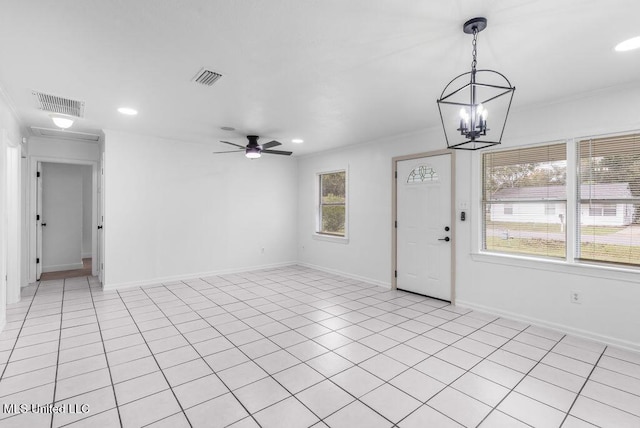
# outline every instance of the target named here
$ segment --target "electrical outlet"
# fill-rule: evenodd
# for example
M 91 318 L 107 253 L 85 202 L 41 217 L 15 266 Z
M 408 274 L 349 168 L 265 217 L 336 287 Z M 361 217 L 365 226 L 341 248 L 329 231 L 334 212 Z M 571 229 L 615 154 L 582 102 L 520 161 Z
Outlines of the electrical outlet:
M 580 304 L 582 303 L 582 292 L 579 290 L 571 290 L 570 293 L 570 301 L 571 303 Z

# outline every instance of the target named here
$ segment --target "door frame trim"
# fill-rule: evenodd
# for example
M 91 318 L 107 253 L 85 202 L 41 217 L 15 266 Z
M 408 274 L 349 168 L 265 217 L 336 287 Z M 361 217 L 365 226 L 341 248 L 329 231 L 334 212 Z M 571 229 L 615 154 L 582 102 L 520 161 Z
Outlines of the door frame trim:
M 391 280 L 391 289 L 397 289 L 397 279 L 394 272 L 397 271 L 397 229 L 394 224 L 397 220 L 397 179 L 396 177 L 398 162 L 408 160 L 426 157 L 433 157 L 447 154 L 451 155 L 450 159 L 451 167 L 451 246 L 451 303 L 455 304 L 456 277 L 455 274 L 456 260 L 455 256 L 456 252 L 456 217 L 455 202 L 456 186 L 455 177 L 456 155 L 454 150 L 444 149 L 432 151 L 392 157 L 392 172 L 391 176 L 392 186 L 392 219 L 391 223 L 392 239 L 391 264 L 392 270 L 390 274 Z
M 36 214 L 37 204 L 36 200 L 37 188 L 37 182 L 36 175 L 38 162 L 77 165 L 84 165 L 92 167 L 92 251 L 92 276 L 98 275 L 97 245 L 98 207 L 97 198 L 99 165 L 97 161 L 70 158 L 43 156 L 32 156 L 29 156 L 29 173 L 28 171 L 29 191 L 28 223 L 29 231 L 28 242 L 29 250 L 28 275 L 29 273 L 28 283 L 33 283 L 37 281 L 36 276 L 36 238 L 37 230 Z

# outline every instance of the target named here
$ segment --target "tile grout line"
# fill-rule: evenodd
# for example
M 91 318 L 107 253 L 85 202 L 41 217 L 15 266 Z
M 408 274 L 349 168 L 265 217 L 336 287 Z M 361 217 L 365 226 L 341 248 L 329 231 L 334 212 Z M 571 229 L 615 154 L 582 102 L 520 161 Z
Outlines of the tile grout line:
M 3 379 L 12 356 L 15 350 L 22 331 L 27 320 L 28 315 L 31 310 L 35 297 L 40 286 L 40 282 L 39 281 L 37 285 L 26 312 L 25 313 L 23 321 L 14 343 L 10 353 L 8 357 L 7 362 L 5 366 L 0 375 L 0 381 Z
M 311 366 L 308 365 L 306 361 L 302 361 L 300 360 L 300 363 L 295 365 L 303 364 L 313 370 L 319 373 L 324 379 L 307 387 L 302 390 L 297 392 L 294 394 L 292 393 L 285 387 L 273 377 L 273 375 L 265 371 L 270 378 L 279 385 L 290 394 L 295 399 L 302 405 L 318 418 L 320 422 L 322 422 L 327 418 L 341 410 L 343 408 L 351 404 L 355 401 L 359 402 L 377 414 L 378 414 L 385 419 L 388 420 L 387 418 L 382 415 L 377 411 L 369 406 L 365 403 L 361 401 L 358 397 L 353 396 L 352 394 L 345 390 L 339 385 L 335 384 L 330 378 L 351 368 L 350 366 L 348 369 L 342 370 L 328 377 L 323 374 L 319 372 Z M 355 399 L 344 406 L 337 409 L 330 414 L 323 418 L 320 418 L 314 411 L 310 409 L 303 403 L 300 400 L 296 395 L 308 389 L 309 389 L 325 380 L 330 382 L 337 387 L 344 391 L 349 395 Z M 261 311 L 255 308 L 252 308 L 261 314 L 266 316 L 270 318 L 276 322 L 280 323 L 280 321 L 273 318 L 268 315 L 268 313 L 261 312 Z M 282 347 L 276 343 L 271 341 L 268 336 L 263 337 L 268 340 L 269 340 L 277 346 L 282 350 L 290 354 L 291 355 L 291 354 L 287 349 Z M 237 346 L 231 342 L 234 346 L 237 349 L 245 355 L 251 361 L 255 363 L 253 364 L 256 364 L 253 358 L 251 358 L 247 355 Z M 262 411 L 281 402 L 285 400 L 290 397 L 287 397 L 287 398 L 271 404 L 263 409 L 259 410 Z M 184 284 L 204 297 L 205 295 L 199 292 L 199 290 L 194 289 L 192 286 L 187 283 Z M 315 357 L 314 358 L 330 353 L 335 353 L 334 350 L 328 349 L 327 352 Z M 212 303 L 213 303 L 220 307 L 228 313 L 233 316 L 233 314 L 228 311 L 228 310 L 212 301 Z M 213 284 L 209 283 L 205 280 L 202 280 L 206 283 L 213 287 L 214 287 L 218 288 Z M 318 343 L 307 337 L 303 335 L 301 336 L 305 337 L 308 341 L 312 341 L 315 343 Z M 283 309 L 288 309 L 274 302 L 271 303 L 275 304 Z M 328 328 L 330 331 L 339 334 L 337 330 Z M 256 381 L 255 381 L 243 386 L 244 387 L 250 385 L 259 381 L 260 380 Z M 296 330 L 292 328 L 285 325 L 289 330 L 290 331 L 294 331 Z M 292 318 L 296 316 L 302 316 L 304 315 L 296 314 L 289 318 Z M 314 323 L 319 324 L 316 321 L 310 320 L 311 321 L 310 325 Z M 274 351 L 274 352 L 263 355 L 264 356 L 272 354 L 279 351 Z M 354 364 L 349 360 L 345 358 L 348 361 L 354 365 L 352 366 L 357 366 L 357 364 Z M 255 330 L 253 327 L 249 326 L 249 328 L 245 330 L 253 329 Z M 346 338 L 352 341 L 353 342 L 357 342 L 348 337 Z M 299 360 L 295 355 L 292 355 L 292 356 L 298 360 Z M 330 314 L 333 317 L 337 317 L 336 315 Z M 298 302 L 300 302 L 300 301 L 296 299 L 292 299 Z M 335 354 L 343 358 L 340 354 Z M 282 334 L 281 333 L 277 333 L 274 335 L 280 334 Z M 316 310 L 322 310 L 317 308 L 316 308 Z M 371 335 L 375 334 L 373 331 Z M 313 311 L 309 311 L 311 312 L 315 312 L 315 310 Z M 325 326 L 324 326 L 322 327 L 329 328 Z M 351 312 L 355 311 L 354 309 L 353 311 L 349 311 Z M 263 334 L 258 331 L 258 333 Z M 282 371 L 283 371 L 287 369 L 283 369 Z M 284 294 L 282 293 L 277 293 L 280 294 Z M 323 299 L 318 299 L 321 300 L 325 300 Z M 287 332 L 282 332 L 282 333 L 286 333 Z M 229 294 L 227 293 L 225 292 L 225 294 Z M 290 346 L 294 346 L 296 345 L 292 345 Z M 392 423 L 394 422 L 388 421 Z M 260 284 L 255 283 L 258 285 Z M 351 323 L 354 325 L 356 324 Z M 372 318 L 374 317 L 369 317 Z M 286 319 L 288 318 L 283 318 Z M 327 334 L 329 333 L 324 333 Z M 262 339 L 257 339 L 260 340 Z M 304 342 L 299 342 L 302 343 Z M 334 348 L 337 349 L 339 348 Z
M 236 400 L 253 420 L 260 426 L 259 422 L 256 419 L 253 413 L 248 410 L 245 405 L 245 404 L 240 401 L 237 397 L 233 390 L 227 386 L 227 384 L 221 379 L 216 370 L 214 370 L 202 355 L 189 341 L 180 330 L 176 328 L 182 336 L 189 344 L 205 363 L 212 371 L 212 372 L 220 381 L 226 387 L 229 392 Z M 223 337 L 231 343 L 234 347 L 236 349 L 240 352 L 242 352 L 245 357 L 249 358 L 249 360 L 253 362 L 253 359 L 251 358 L 232 342 L 225 337 L 227 336 L 223 334 L 218 331 L 215 326 L 214 326 L 210 324 L 199 314 L 197 315 L 203 320 L 206 322 Z M 169 289 L 167 285 L 162 285 L 162 287 L 172 294 L 179 300 L 186 304 L 186 305 L 190 307 L 190 305 L 185 303 L 183 299 L 176 294 L 173 290 Z M 188 288 L 196 292 L 210 301 L 217 306 L 222 308 L 223 310 L 225 309 L 218 305 L 214 302 L 209 299 L 197 290 L 193 289 L 189 284 L 184 283 Z M 266 372 L 268 376 L 269 377 L 276 382 L 288 392 L 284 387 L 265 370 L 265 374 Z M 239 389 L 259 381 L 266 378 L 266 377 L 250 383 L 246 385 L 244 385 L 235 389 Z M 287 398 L 280 400 L 260 410 L 261 411 L 286 399 Z M 213 400 L 217 398 L 218 397 L 215 397 L 211 399 L 206 401 L 205 402 Z M 175 329 L 175 325 L 170 319 L 170 321 L 174 327 Z M 263 337 L 263 338 L 267 339 L 267 337 L 266 337 L 260 333 Z M 263 371 L 264 369 L 258 365 Z M 200 403 L 197 405 L 199 405 L 204 403 Z M 215 352 L 214 354 L 210 354 L 212 355 L 216 354 Z M 234 423 L 238 421 L 234 421 L 233 423 Z M 262 339 L 258 339 L 256 340 L 260 340 Z M 219 352 L 223 352 L 225 351 L 221 351 Z M 214 285 L 209 284 L 212 286 Z M 229 313 L 228 310 L 227 313 Z M 240 419 L 241 420 L 245 418 Z M 278 351 L 273 351 L 276 352 Z
M 600 361 L 605 354 L 609 346 L 605 346 L 605 347 L 598 359 L 592 368 L 590 372 L 582 386 L 576 395 L 562 422 L 563 424 L 580 396 L 583 390 L 589 381 L 591 376 L 597 367 Z M 628 414 L 636 418 L 640 419 L 640 416 L 632 413 L 626 410 L 616 407 L 612 405 L 596 399 L 589 397 L 585 397 L 587 398 L 617 410 Z M 631 395 L 637 396 L 636 394 L 630 393 L 619 388 L 614 387 L 592 380 L 592 382 L 599 383 L 605 386 L 609 387 L 618 391 L 625 392 Z M 582 420 L 581 418 L 571 415 L 574 417 Z
M 591 376 L 595 370 L 599 363 L 601 359 L 604 355 L 608 347 L 606 345 L 598 358 L 598 359 L 593 366 L 589 374 L 574 398 L 561 423 L 560 426 L 564 425 L 565 422 L 569 415 L 571 411 L 581 394 L 584 388 L 587 384 Z
M 126 302 L 122 297 L 119 291 L 116 290 L 122 301 L 130 315 L 132 320 L 144 342 L 151 354 L 158 368 L 166 382 L 180 409 L 184 415 L 191 428 L 192 425 L 188 418 L 187 418 L 183 408 L 176 395 L 171 384 L 166 377 L 160 365 L 157 360 L 156 356 L 152 349 L 150 348 L 147 340 L 144 336 L 133 316 Z M 131 402 L 132 403 L 146 397 L 140 397 L 140 398 Z M 156 392 L 150 395 L 161 392 L 156 391 Z M 158 421 L 153 421 L 150 423 L 157 422 Z M 158 420 L 165 419 L 163 418 Z
M 290 397 L 283 398 L 283 399 L 273 403 L 258 411 L 258 412 L 266 410 L 266 409 L 275 405 L 289 398 L 294 398 L 298 402 L 306 409 L 310 411 L 313 415 L 317 417 L 319 421 L 323 421 L 325 419 L 318 416 L 315 412 L 302 402 L 300 400 L 296 395 L 303 391 L 308 389 L 326 380 L 330 382 L 335 385 L 342 390 L 344 389 L 334 383 L 326 376 L 319 372 L 318 372 L 324 379 L 307 387 L 300 391 L 294 394 L 281 384 L 278 380 L 274 378 L 274 374 L 272 374 L 263 369 L 259 364 L 255 363 L 254 359 L 250 357 L 241 349 L 232 342 L 230 341 L 234 347 L 252 362 L 260 367 L 267 375 L 267 377 L 252 382 L 236 389 L 239 389 L 255 383 L 259 381 L 268 377 L 270 378 L 286 391 L 290 394 Z M 265 336 L 258 331 L 265 339 L 270 341 L 280 348 L 279 350 L 266 354 L 265 354 L 258 358 L 268 355 L 270 355 L 281 350 L 287 353 L 300 362 L 294 365 L 295 366 L 302 364 L 317 372 L 314 368 L 310 366 L 304 361 L 299 360 L 295 355 L 292 355 L 287 349 L 282 347 L 276 343 L 270 340 L 269 337 Z M 198 290 L 194 289 L 190 284 L 184 283 L 187 287 L 196 292 L 202 296 L 207 298 L 210 301 L 220 307 L 228 313 L 233 316 L 228 310 L 212 301 Z M 273 319 L 266 314 L 262 312 L 257 309 L 252 308 L 261 314 Z M 332 414 L 352 403 L 352 401 L 347 404 L 339 409 L 336 409 Z M 344 391 L 355 399 L 354 401 L 359 401 L 357 397 L 353 397 L 348 391 Z M 207 282 L 203 280 L 204 282 L 213 287 L 217 287 L 213 284 Z M 255 418 L 252 413 L 248 412 L 252 417 L 255 421 Z M 246 330 L 253 329 L 250 325 Z M 290 331 L 296 330 L 287 326 L 288 327 Z M 321 354 L 322 355 L 333 351 L 329 350 L 325 353 Z M 282 307 L 280 308 L 287 309 L 280 305 L 276 304 L 276 305 Z M 172 290 L 168 290 L 172 293 L 175 294 Z M 377 413 L 379 413 L 373 409 L 370 409 Z M 244 408 L 244 405 L 238 400 L 241 404 Z M 299 316 L 298 314 L 291 317 Z M 313 339 L 305 338 L 308 340 L 312 340 Z M 181 301 L 182 299 L 176 295 Z M 280 321 L 274 320 L 276 323 Z M 284 369 L 280 371 L 288 370 Z M 279 332 L 275 335 L 280 334 Z M 324 418 L 331 416 L 329 415 Z M 223 334 L 222 336 L 226 338 Z M 248 343 L 253 343 L 252 341 Z M 290 346 L 295 346 L 294 344 Z M 223 350 L 219 352 L 224 352 Z M 214 373 L 216 373 L 215 371 L 214 369 Z M 216 327 L 211 326 L 214 328 Z M 262 340 L 258 339 L 256 340 Z M 298 299 L 293 299 L 296 300 Z M 330 330 L 333 331 L 335 330 Z M 281 332 L 284 333 L 286 332 Z M 235 393 L 234 396 L 235 398 Z
M 328 377 L 320 373 L 325 379 L 323 380 L 328 380 L 339 388 L 344 391 L 355 399 L 354 401 L 358 401 L 359 402 L 371 410 L 378 414 L 385 419 L 387 419 L 387 418 L 379 413 L 379 412 L 372 408 L 364 402 L 360 400 L 360 398 L 354 396 L 339 385 L 335 384 L 330 378 L 335 376 L 343 372 L 352 368 L 353 367 L 359 367 L 382 381 L 383 383 L 377 387 L 372 390 L 372 391 L 379 388 L 380 387 L 385 384 L 389 384 L 389 381 L 380 378 L 376 375 L 361 367 L 360 366 L 359 364 L 368 360 L 380 354 L 382 354 L 387 351 L 384 351 L 381 352 L 374 349 L 370 348 L 371 350 L 376 352 L 376 354 L 364 360 L 359 363 L 354 363 L 350 360 L 335 352 L 335 349 L 337 349 L 350 344 L 346 344 L 342 346 L 334 349 L 329 349 L 327 353 L 332 352 L 348 361 L 352 364 L 352 366 L 344 370 L 342 370 Z M 457 315 L 455 318 L 451 319 L 442 319 L 445 321 L 440 325 L 443 325 L 449 322 L 451 322 L 466 314 L 460 314 L 453 312 L 451 312 Z M 402 372 L 392 378 L 392 379 L 407 371 L 416 365 L 410 366 L 408 366 L 405 364 L 392 357 L 389 357 L 403 365 L 403 366 L 407 366 L 407 367 L 407 369 L 402 371 Z M 482 327 L 478 327 L 474 330 L 466 335 L 467 336 L 462 336 L 458 341 L 477 331 L 483 327 L 493 322 L 494 321 L 487 321 Z M 324 418 L 320 418 L 321 422 L 322 421 L 327 418 L 341 410 L 343 408 L 354 402 L 352 400 L 351 402 L 344 406 L 336 410 Z M 441 306 L 443 307 L 432 307 L 433 309 L 431 311 L 427 312 L 422 312 L 422 314 L 426 314 L 445 308 L 445 306 Z M 373 317 L 369 317 L 367 320 L 363 320 L 358 323 L 354 323 L 350 322 L 353 326 L 357 326 L 362 322 L 366 321 L 370 319 L 377 319 L 377 315 Z M 322 381 L 318 382 L 318 383 L 311 385 L 304 389 L 296 393 L 297 394 L 306 390 L 322 382 Z M 262 314 L 272 319 L 267 313 L 262 312 L 255 308 L 253 308 L 253 309 Z M 359 343 L 359 340 L 354 340 L 347 336 L 345 336 L 347 339 L 351 340 L 351 343 Z M 337 329 L 333 329 L 329 328 L 330 331 L 341 335 L 343 335 L 336 330 Z M 405 342 L 400 342 L 388 349 L 390 349 L 396 347 L 402 344 L 407 341 L 403 341 Z M 342 319 L 344 319 L 339 315 L 334 315 L 328 312 L 327 313 L 333 317 L 338 317 Z M 398 324 L 393 324 L 389 323 L 390 325 L 389 329 L 390 328 L 394 326 L 395 326 L 399 328 L 403 328 L 398 326 Z M 217 288 L 219 288 L 214 285 L 209 283 L 206 280 L 202 279 L 201 280 L 210 285 Z M 366 336 L 367 337 L 372 335 L 379 334 L 379 332 L 372 331 L 370 335 Z M 274 302 L 272 302 L 283 309 L 287 310 L 289 308 L 286 308 Z M 228 313 L 233 316 L 229 311 L 222 306 L 218 306 L 220 307 Z M 434 355 L 431 354 L 428 354 L 427 353 L 428 357 L 420 361 L 424 361 Z M 360 314 L 359 310 L 349 310 L 351 311 L 345 313 L 359 312 Z M 407 306 L 416 306 L 414 305 L 421 303 L 419 302 L 415 302 L 410 305 Z M 422 335 L 408 330 L 410 332 L 416 335 L 416 337 Z M 367 307 L 375 307 L 373 308 L 377 307 L 373 305 L 368 305 L 363 308 L 359 308 L 363 309 Z M 305 315 L 296 314 L 289 318 L 292 318 L 296 316 L 303 316 Z M 433 329 L 439 327 L 437 326 L 432 326 L 428 324 L 425 323 L 425 325 L 429 325 Z M 184 283 L 188 286 L 195 291 L 199 291 L 192 288 L 188 283 Z M 286 326 L 288 327 L 290 331 L 295 331 L 296 329 Z M 301 360 L 301 364 L 304 364 L 309 367 L 307 363 Z M 389 301 L 383 301 L 381 300 L 379 304 L 382 304 Z M 312 324 L 313 323 L 319 324 L 318 322 L 311 320 L 310 320 Z M 288 352 L 285 348 L 279 347 L 286 352 Z M 293 300 L 300 302 L 298 299 L 293 298 Z M 273 319 L 276 323 L 281 321 Z M 307 340 L 310 340 L 315 342 L 313 339 L 307 338 Z M 449 345 L 445 344 L 445 348 L 452 345 Z M 416 349 L 409 345 L 405 345 L 405 346 L 409 346 L 414 349 Z M 316 308 L 316 310 L 321 310 L 322 312 L 322 309 Z M 237 349 L 242 352 L 242 350 L 241 350 L 236 346 Z M 326 328 L 328 328 L 327 327 L 321 324 L 319 325 L 321 325 Z M 364 298 L 371 297 L 369 296 L 365 297 L 361 297 Z M 252 329 L 251 325 L 248 329 Z M 229 294 L 224 291 L 221 291 L 227 294 Z M 387 311 L 388 314 L 392 311 Z M 465 351 L 460 349 L 461 351 L 466 352 L 468 351 Z M 229 295 L 233 298 L 235 296 Z M 319 299 L 321 301 L 326 299 Z M 395 300 L 395 298 L 393 299 L 388 299 L 391 300 Z M 312 366 L 311 369 L 315 370 Z M 365 326 L 360 328 L 365 328 L 366 330 Z M 368 348 L 366 345 L 362 345 Z M 394 387 L 394 386 L 390 384 L 390 386 Z M 404 320 L 400 323 L 405 322 Z M 384 330 L 380 330 L 382 331 L 386 330 L 385 328 Z M 277 293 L 280 294 L 284 294 L 282 293 Z M 341 304 L 336 304 L 336 305 L 340 305 Z M 309 311 L 312 312 L 316 312 L 314 311 Z M 266 354 L 264 355 L 268 355 L 270 354 Z M 276 382 L 278 381 L 274 379 Z M 359 299 L 355 300 L 358 301 Z M 370 393 L 371 391 L 367 392 Z M 291 394 L 294 395 L 295 397 L 295 394 Z M 467 312 L 468 313 L 472 311 Z M 253 361 L 253 359 L 250 360 Z M 344 293 L 347 294 L 349 293 Z M 375 299 L 378 300 L 380 299 Z M 345 314 L 340 314 L 343 315 Z M 327 334 L 329 333 L 324 333 Z M 407 339 L 410 340 L 412 339 Z M 455 348 L 458 349 L 460 348 Z M 273 351 L 276 352 L 278 351 Z M 417 364 L 420 362 L 416 363 Z
M 368 373 L 372 374 L 375 377 L 379 379 L 384 383 L 380 385 L 372 390 L 372 391 L 379 388 L 380 387 L 385 384 L 389 384 L 389 381 L 380 378 L 376 375 L 361 367 L 360 367 L 360 363 L 361 363 L 375 357 L 376 356 L 380 354 L 382 354 L 387 351 L 379 352 L 375 349 L 371 349 L 377 353 L 373 356 L 364 360 L 359 363 L 355 364 L 351 360 L 347 359 L 345 359 L 354 365 L 352 366 L 357 366 L 364 370 Z M 486 321 L 481 327 L 477 327 L 472 331 L 466 335 L 461 335 L 461 337 L 457 340 L 456 341 L 449 344 L 444 343 L 444 345 L 446 345 L 444 349 L 463 339 L 484 327 L 494 322 L 496 320 L 491 320 L 493 321 Z M 429 324 L 425 323 L 423 324 L 428 325 L 432 328 L 431 329 L 426 331 L 429 331 L 436 328 L 437 328 L 450 322 L 452 322 L 467 314 L 461 314 L 454 312 L 451 313 L 457 315 L 455 318 L 449 319 L 438 317 L 444 321 L 443 323 L 437 326 L 433 326 Z M 426 312 L 420 312 L 423 314 L 428 314 L 435 311 L 445 308 L 446 306 L 437 307 L 433 307 L 429 305 L 427 305 L 434 309 L 430 311 L 425 313 Z M 379 414 L 375 409 L 373 409 L 357 397 L 354 397 L 356 401 L 358 401 L 373 411 Z M 378 306 L 376 305 L 382 304 L 389 301 L 382 301 L 381 299 L 380 303 L 375 305 L 368 305 L 364 307 L 372 307 L 376 308 Z M 415 365 L 411 366 L 408 366 L 406 370 L 404 370 L 396 376 L 394 376 L 394 378 L 414 367 Z M 327 377 L 323 375 L 325 378 L 325 380 L 328 380 L 341 389 L 344 390 L 343 388 L 331 381 L 330 377 Z M 348 369 L 342 370 L 332 375 L 331 377 L 335 376 L 351 368 L 350 366 Z M 414 331 L 408 330 L 407 331 L 416 335 L 415 337 L 422 336 L 422 334 L 413 332 Z M 437 357 L 433 354 L 428 354 L 428 357 L 420 361 L 423 361 L 433 356 L 434 357 L 439 359 L 441 358 Z M 345 336 L 346 337 L 354 343 L 359 343 L 359 340 L 354 340 L 349 337 Z M 410 305 L 404 307 L 406 308 L 410 306 L 416 306 L 414 305 L 419 304 L 422 302 L 415 302 Z M 389 328 L 393 326 L 395 326 L 402 329 L 405 329 L 397 324 L 391 324 Z M 401 344 L 405 344 L 406 340 L 402 342 L 397 343 L 399 344 L 393 346 L 392 348 L 395 347 L 399 346 Z M 395 359 L 396 358 L 388 357 L 396 361 L 405 366 L 407 366 L 407 365 Z M 474 355 L 474 354 L 459 348 L 455 348 L 463 352 L 466 352 L 471 354 Z M 347 313 L 357 312 L 361 313 L 363 313 L 358 310 L 352 310 L 348 312 Z M 336 329 L 328 329 L 335 333 L 340 334 Z M 331 317 L 336 317 L 343 318 L 339 315 L 334 315 L 330 313 L 326 312 L 331 315 L 333 316 Z M 272 302 L 283 309 L 288 309 L 284 307 L 274 302 Z M 269 317 L 268 313 L 264 313 L 256 309 L 259 312 Z M 331 350 L 330 348 L 329 352 L 334 352 L 335 354 L 335 349 L 339 349 L 340 347 Z M 205 280 L 202 280 L 205 282 L 217 288 L 215 285 L 209 283 Z M 373 317 L 369 317 L 369 319 L 377 319 L 377 315 Z M 305 390 L 310 388 L 315 385 L 315 384 L 305 388 Z M 220 306 L 221 308 L 229 313 L 224 307 Z M 350 323 L 353 325 L 359 325 L 359 323 Z M 370 336 L 378 333 L 376 332 L 372 332 Z M 405 345 L 405 346 L 409 346 L 414 349 L 417 349 L 409 345 Z M 292 331 L 296 330 L 289 327 L 290 330 Z M 360 298 L 363 299 L 372 296 L 368 296 L 366 297 L 365 297 Z M 319 323 L 312 320 L 311 321 L 318 324 L 320 324 Z M 344 391 L 347 393 L 352 396 L 348 391 Z M 341 409 L 339 409 L 332 413 L 332 414 L 340 410 Z M 292 299 L 295 300 L 299 302 L 300 301 L 294 298 Z M 525 330 L 520 330 L 519 333 L 523 333 L 521 332 Z M 339 354 L 336 353 L 338 355 L 344 358 L 344 357 Z M 322 309 L 317 308 L 317 310 L 321 310 L 322 312 Z M 387 311 L 387 313 L 393 312 L 391 311 Z M 321 325 L 326 328 L 327 327 L 321 324 L 319 325 Z M 386 419 L 388 419 L 382 415 L 381 416 Z M 410 415 L 406 415 L 404 419 Z M 221 291 L 227 294 L 229 294 L 224 291 Z M 455 382 L 456 378 L 451 383 Z M 281 322 L 277 320 L 273 321 L 279 322 Z M 342 346 L 346 346 L 349 344 L 346 344 Z M 393 299 L 388 299 L 391 300 L 395 300 L 395 298 Z M 390 386 L 394 387 L 391 383 Z M 358 299 L 355 301 L 359 301 L 360 299 Z M 470 311 L 466 313 L 469 313 L 473 311 Z M 367 320 L 364 320 L 360 322 L 363 322 Z M 466 326 L 472 328 L 474 328 L 470 326 Z M 305 364 L 307 363 L 303 362 L 301 363 Z M 321 300 L 326 300 L 324 299 L 318 299 Z M 481 361 L 476 364 L 478 364 L 482 361 L 481 359 Z M 303 391 L 299 391 L 298 393 L 302 392 Z M 332 415 L 328 415 L 327 417 L 331 416 Z M 341 304 L 336 304 L 336 305 L 340 305 Z M 400 324 L 404 322 L 406 321 L 399 323 Z M 277 294 L 281 294 L 283 293 L 279 293 Z M 361 308 L 359 309 L 363 309 L 365 308 Z M 230 313 L 232 316 L 234 315 Z M 484 360 L 486 357 L 482 359 Z M 464 375 L 464 374 L 460 376 L 460 377 Z M 476 398 L 470 397 L 474 399 Z M 321 419 L 322 421 L 325 419 Z M 309 339 L 312 340 L 313 342 L 313 339 Z M 418 363 L 415 364 L 419 364 L 419 361 Z M 367 392 L 370 393 L 371 391 Z M 412 411 L 410 414 L 413 413 Z M 347 294 L 349 293 L 344 293 Z M 235 296 L 230 296 L 233 297 Z M 378 300 L 380 299 L 375 299 Z M 343 315 L 345 314 L 340 314 Z M 292 316 L 293 317 L 296 315 Z M 482 321 L 484 320 L 479 320 Z M 410 340 L 412 339 L 407 339 Z M 362 345 L 365 346 L 367 345 Z
M 62 287 L 62 296 L 60 304 L 60 320 L 58 336 L 58 346 L 56 360 L 56 365 L 54 381 L 54 387 L 52 400 L 52 404 L 55 405 L 56 401 L 56 396 L 58 381 L 58 376 L 60 353 L 60 347 L 62 335 L 62 326 L 64 315 L 64 306 L 65 288 L 65 284 L 66 280 L 63 280 Z M 55 412 L 52 412 L 51 417 L 50 427 L 53 428 Z
M 109 374 L 110 381 L 116 407 L 115 407 L 118 415 L 118 419 L 121 427 L 123 426 L 121 417 L 120 412 L 120 407 L 118 404 L 118 398 L 116 394 L 111 368 L 107 354 L 106 348 L 104 344 L 104 340 L 100 323 L 97 310 L 95 306 L 95 302 L 93 296 L 93 289 L 90 280 L 87 280 L 89 287 L 89 295 L 90 295 L 96 321 L 96 325 L 97 324 L 103 350 L 103 354 L 107 365 L 107 369 Z M 104 410 L 105 412 L 111 409 Z M 97 414 L 104 413 L 101 412 Z
M 444 385 L 446 386 L 432 396 L 427 400 L 423 402 L 421 400 L 422 405 L 426 405 L 437 412 L 450 419 L 457 423 L 460 423 L 449 416 L 432 407 L 428 403 L 431 399 L 448 387 L 450 387 L 462 394 L 479 402 L 486 405 L 487 404 L 476 398 L 469 395 L 465 392 L 458 389 L 452 386 L 457 380 L 464 376 L 468 373 L 471 373 L 472 369 L 484 361 L 488 359 L 488 357 L 492 355 L 499 350 L 501 350 L 503 346 L 510 342 L 513 338 L 508 340 L 503 344 L 495 349 L 485 357 L 481 357 L 470 352 L 453 346 L 456 343 L 460 341 L 465 338 L 473 339 L 468 336 L 479 331 L 485 331 L 481 329 L 495 322 L 495 320 L 491 320 L 493 321 L 488 321 L 480 327 L 478 327 L 474 330 L 466 335 L 449 344 L 445 344 L 445 347 L 438 351 L 439 352 L 449 347 L 452 347 L 461 351 L 468 353 L 482 359 L 476 363 L 468 369 L 465 369 L 454 364 L 444 360 L 434 354 L 432 354 L 427 358 L 421 361 L 425 361 L 432 357 L 444 362 L 452 365 L 459 368 L 465 372 L 457 377 L 447 384 Z M 420 406 L 400 420 L 399 422 L 401 422 L 417 411 L 422 406 Z M 489 381 L 497 384 L 497 383 L 480 375 L 476 375 Z M 414 369 L 432 378 L 434 377 L 422 372 L 418 369 Z M 415 368 L 414 367 L 421 362 L 414 364 L 411 368 Z M 456 319 L 449 320 L 448 322 L 452 322 Z M 482 342 L 479 342 L 486 345 L 491 346 Z M 525 330 L 521 330 L 519 334 Z M 440 328 L 437 326 L 433 328 Z M 503 364 L 495 363 L 497 364 L 501 365 Z M 435 380 L 439 380 L 434 378 Z M 492 409 L 489 413 L 491 413 Z M 484 417 L 488 416 L 488 414 Z
M 554 346 L 549 349 L 524 375 L 509 391 L 492 409 L 478 424 L 477 427 L 479 427 L 487 418 L 490 414 L 497 410 L 500 405 L 510 394 L 514 392 L 518 385 L 535 369 L 547 355 L 549 355 L 553 350 L 566 336 L 566 333 L 562 338 L 558 340 Z M 533 398 L 524 395 L 531 399 L 540 403 L 548 406 L 547 404 Z M 522 421 L 514 416 L 507 415 L 521 422 L 526 423 Z

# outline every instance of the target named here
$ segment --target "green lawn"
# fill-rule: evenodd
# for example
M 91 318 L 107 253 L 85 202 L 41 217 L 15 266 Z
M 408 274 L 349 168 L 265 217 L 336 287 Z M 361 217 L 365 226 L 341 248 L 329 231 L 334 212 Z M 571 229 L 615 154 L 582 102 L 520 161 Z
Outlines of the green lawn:
M 497 237 L 486 237 L 486 249 L 490 251 L 504 252 L 537 255 L 549 257 L 565 258 L 566 254 L 565 242 L 553 240 L 533 239 L 511 238 L 507 240 Z M 608 244 L 592 243 L 583 243 L 581 246 L 581 259 L 598 261 L 619 263 L 636 265 L 640 264 L 640 246 L 628 246 Z
M 565 243 L 561 241 L 552 240 L 513 238 L 505 239 L 495 236 L 486 236 L 486 249 L 492 251 L 528 254 L 538 255 L 550 257 L 557 257 L 564 258 L 566 253 Z
M 548 224 L 542 223 L 501 222 L 493 222 L 487 221 L 487 229 L 494 229 L 517 230 L 534 232 L 557 233 L 562 233 L 562 231 L 559 223 Z M 586 235 L 606 235 L 613 234 L 625 228 L 623 227 L 596 226 L 581 226 L 581 234 Z

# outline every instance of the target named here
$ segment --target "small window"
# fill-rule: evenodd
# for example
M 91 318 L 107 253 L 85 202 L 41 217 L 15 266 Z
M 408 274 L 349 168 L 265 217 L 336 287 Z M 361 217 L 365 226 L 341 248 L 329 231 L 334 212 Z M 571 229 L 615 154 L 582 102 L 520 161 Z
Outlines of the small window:
M 591 204 L 589 207 L 589 216 L 591 217 L 616 216 L 616 204 Z
M 431 166 L 425 165 L 420 165 L 411 171 L 407 179 L 408 184 L 416 183 L 431 182 L 435 182 L 439 180 L 438 174 Z
M 506 215 L 513 215 L 513 205 L 511 204 L 504 204 L 503 207 L 503 214 Z
M 344 237 L 345 233 L 346 205 L 346 171 L 338 171 L 340 172 L 324 173 L 319 175 L 319 227 L 318 233 Z

